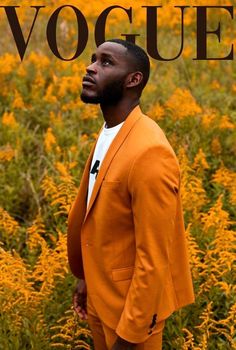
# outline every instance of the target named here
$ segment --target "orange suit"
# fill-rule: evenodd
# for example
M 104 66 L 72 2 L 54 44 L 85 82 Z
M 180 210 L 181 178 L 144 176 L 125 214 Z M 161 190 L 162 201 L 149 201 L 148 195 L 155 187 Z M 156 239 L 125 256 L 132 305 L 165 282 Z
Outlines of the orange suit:
M 141 112 L 138 104 L 130 113 L 109 148 L 99 170 L 87 210 L 86 209 L 86 200 L 90 167 L 95 145 L 93 147 L 88 158 L 81 181 L 78 194 L 69 213 L 68 224 L 68 255 L 71 271 L 77 278 L 85 278 L 89 295 L 98 315 L 105 324 L 114 329 L 117 335 L 133 343 L 143 343 L 152 335 L 158 322 L 164 320 L 174 311 L 186 305 L 194 302 L 194 295 L 187 250 L 180 194 L 180 170 L 175 154 L 163 132 L 153 120 Z

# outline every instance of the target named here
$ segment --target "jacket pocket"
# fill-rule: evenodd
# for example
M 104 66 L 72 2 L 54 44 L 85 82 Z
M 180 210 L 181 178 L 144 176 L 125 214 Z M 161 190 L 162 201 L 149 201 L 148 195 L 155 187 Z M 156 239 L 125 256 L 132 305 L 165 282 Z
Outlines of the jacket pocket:
M 104 181 L 106 180 L 102 181 L 101 187 L 104 188 L 116 188 L 120 186 L 121 185 L 121 181 Z
M 118 281 L 131 279 L 133 275 L 134 271 L 134 266 L 129 266 L 131 267 L 126 267 L 114 269 L 112 271 L 112 277 L 113 281 Z

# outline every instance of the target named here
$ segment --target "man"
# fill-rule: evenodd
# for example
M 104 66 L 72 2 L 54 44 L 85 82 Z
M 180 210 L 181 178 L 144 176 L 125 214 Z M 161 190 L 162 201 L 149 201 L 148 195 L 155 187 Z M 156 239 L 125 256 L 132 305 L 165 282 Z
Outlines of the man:
M 174 152 L 161 129 L 153 120 L 141 112 L 139 99 L 148 80 L 150 66 L 148 57 L 143 49 L 131 43 L 118 39 L 112 39 L 101 44 L 92 56 L 92 61 L 83 80 L 81 98 L 86 103 L 100 104 L 105 121 L 99 133 L 98 138 L 89 155 L 80 184 L 79 192 L 69 214 L 68 227 L 68 254 L 70 266 L 74 275 L 80 279 L 74 297 L 75 308 L 82 318 L 88 320 L 93 336 L 95 350 L 159 350 L 162 345 L 162 333 L 166 318 L 175 310 L 194 301 L 193 289 L 188 260 L 180 195 L 180 177 L 179 166 Z

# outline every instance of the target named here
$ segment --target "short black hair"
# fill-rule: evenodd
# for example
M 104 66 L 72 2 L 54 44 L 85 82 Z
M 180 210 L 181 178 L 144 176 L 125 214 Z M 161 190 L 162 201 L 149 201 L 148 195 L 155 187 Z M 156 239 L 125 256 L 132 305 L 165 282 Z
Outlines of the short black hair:
M 108 42 L 112 42 L 120 44 L 127 48 L 128 53 L 135 59 L 132 63 L 134 67 L 135 70 L 140 71 L 141 71 L 143 75 L 143 79 L 141 84 L 141 91 L 143 90 L 147 83 L 149 78 L 150 70 L 150 63 L 149 58 L 146 52 L 139 46 L 131 42 L 125 40 L 119 39 L 109 39 L 105 41 Z

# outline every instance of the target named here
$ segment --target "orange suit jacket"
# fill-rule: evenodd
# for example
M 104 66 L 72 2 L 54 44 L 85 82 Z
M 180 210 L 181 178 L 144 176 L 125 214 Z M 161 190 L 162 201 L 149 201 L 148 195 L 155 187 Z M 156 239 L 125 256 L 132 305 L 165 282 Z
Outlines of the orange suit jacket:
M 141 112 L 138 104 L 127 117 L 107 152 L 99 170 L 87 210 L 86 203 L 90 166 L 96 143 L 94 145 L 87 160 L 76 199 L 70 211 L 68 221 L 68 255 L 70 267 L 74 275 L 79 278 L 85 278 L 90 298 L 101 320 L 110 327 L 116 330 L 117 335 L 131 342 L 138 343 L 143 342 L 158 329 L 158 321 L 164 320 L 174 311 L 181 307 L 194 302 L 193 288 L 189 264 L 180 194 L 180 170 L 175 154 L 167 139 L 157 123 Z

